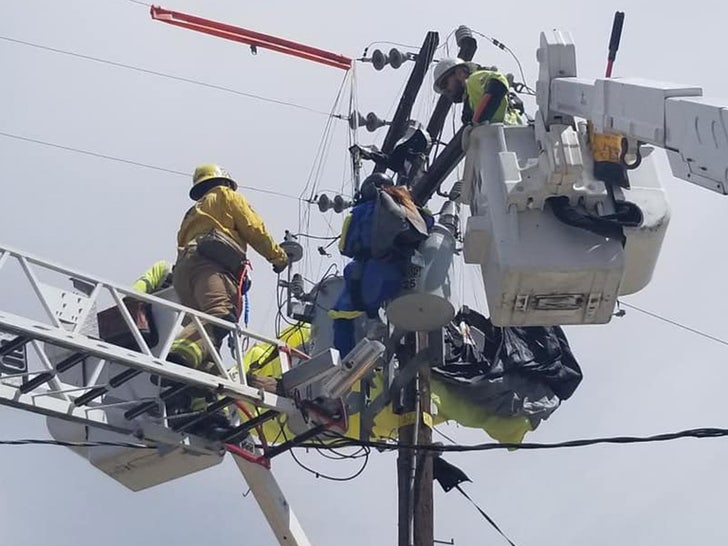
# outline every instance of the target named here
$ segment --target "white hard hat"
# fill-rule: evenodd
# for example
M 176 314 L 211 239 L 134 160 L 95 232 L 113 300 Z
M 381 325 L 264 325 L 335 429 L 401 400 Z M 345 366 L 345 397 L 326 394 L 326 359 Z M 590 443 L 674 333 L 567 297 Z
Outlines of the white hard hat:
M 447 77 L 454 72 L 457 68 L 462 67 L 469 68 L 469 64 L 465 61 L 459 58 L 447 58 L 439 60 L 436 65 L 434 71 L 434 82 L 433 86 L 435 93 L 442 94 L 446 91 L 443 85 Z

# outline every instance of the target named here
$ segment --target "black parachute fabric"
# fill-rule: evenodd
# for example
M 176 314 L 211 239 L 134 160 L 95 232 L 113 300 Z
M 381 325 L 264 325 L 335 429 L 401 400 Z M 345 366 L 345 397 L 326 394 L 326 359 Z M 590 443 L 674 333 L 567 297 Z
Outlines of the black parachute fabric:
M 446 329 L 446 355 L 444 365 L 433 369 L 434 378 L 447 384 L 457 395 L 502 417 L 524 416 L 528 418 L 534 428 L 557 408 L 562 400 L 568 399 L 575 391 L 582 379 L 582 372 L 570 348 L 563 330 L 559 327 L 496 327 L 485 316 L 464 306 Z

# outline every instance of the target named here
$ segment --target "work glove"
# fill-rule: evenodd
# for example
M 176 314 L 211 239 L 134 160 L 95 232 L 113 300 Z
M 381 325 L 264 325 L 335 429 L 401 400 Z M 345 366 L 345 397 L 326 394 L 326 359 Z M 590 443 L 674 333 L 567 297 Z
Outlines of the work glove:
M 288 257 L 286 256 L 285 260 L 276 264 L 273 264 L 273 269 L 274 273 L 279 274 L 285 270 L 288 265 Z

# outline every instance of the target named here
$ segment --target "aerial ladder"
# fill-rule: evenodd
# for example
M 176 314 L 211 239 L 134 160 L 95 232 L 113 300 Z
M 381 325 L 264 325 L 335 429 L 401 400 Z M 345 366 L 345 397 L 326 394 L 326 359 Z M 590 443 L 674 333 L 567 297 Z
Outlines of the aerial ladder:
M 349 356 L 331 350 L 325 329 L 312 357 L 286 344 L 178 304 L 172 288 L 151 296 L 0 244 L 0 404 L 46 416 L 50 434 L 112 478 L 136 492 L 216 465 L 230 452 L 281 545 L 310 544 L 270 469 L 270 460 L 287 449 L 332 429 L 345 429 L 347 405 L 342 402 L 355 382 L 362 378 L 385 354 L 385 345 L 365 339 Z M 459 204 L 471 207 L 464 235 L 464 261 L 481 265 L 491 317 L 497 325 L 600 324 L 610 320 L 618 297 L 643 289 L 650 282 L 669 221 L 669 210 L 656 165 L 656 148 L 666 149 L 674 176 L 725 195 L 728 191 L 728 116 L 726 104 L 703 98 L 699 87 L 621 78 L 589 80 L 577 78 L 574 43 L 567 32 L 541 34 L 536 120 L 522 127 L 483 123 L 459 132 L 448 165 L 431 164 L 413 175 L 412 191 L 421 203 L 429 199 L 464 155 L 465 173 L 441 215 L 456 220 Z M 454 311 L 449 300 L 450 270 L 457 250 L 450 223 L 445 220 L 418 257 L 403 295 L 390 304 L 393 338 L 405 331 L 430 332 L 449 320 Z M 164 400 L 185 387 L 203 389 L 218 395 L 206 413 L 246 405 L 254 408 L 225 439 L 213 440 L 170 428 L 164 412 Z M 616 185 L 594 178 L 590 136 L 593 132 L 621 136 L 632 162 L 628 184 Z M 274 346 L 280 359 L 285 387 L 280 395 L 249 386 L 243 366 L 244 349 L 250 340 Z M 169 349 L 183 324 L 193 323 L 200 333 L 218 373 L 206 373 L 167 362 Z M 265 422 L 285 418 L 297 436 L 276 446 L 240 445 L 240 441 Z M 101 334 L 98 308 L 112 308 L 128 334 L 124 343 Z M 156 335 L 140 327 L 130 309 L 130 300 L 150 308 Z M 228 332 L 230 355 L 214 346 L 203 325 L 212 324 Z M 351 59 L 308 49 L 305 54 L 346 70 Z M 389 385 L 401 385 L 411 368 L 385 374 Z M 245 43 L 265 47 L 269 36 L 246 33 Z M 186 29 L 206 22 L 178 16 Z M 231 27 L 221 34 L 229 38 L 245 29 Z M 154 7 L 160 19 L 176 15 Z M 163 378 L 178 386 L 166 387 L 151 377 Z M 323 397 L 332 403 L 324 406 L 311 403 Z M 274 43 L 283 52 L 291 43 Z M 11 291 L 17 306 L 5 301 Z M 639 216 L 619 216 L 626 210 Z
M 358 377 L 372 367 L 382 352 L 376 342 L 362 341 L 349 359 L 341 359 L 335 349 L 323 350 L 313 360 L 296 348 L 178 304 L 172 287 L 150 296 L 5 246 L 0 246 L 0 272 L 4 301 L 10 294 L 21 303 L 16 310 L 5 300 L 0 311 L 0 404 L 46 416 L 50 435 L 86 459 L 99 470 L 136 492 L 219 464 L 230 452 L 281 545 L 309 545 L 294 513 L 270 470 L 270 460 L 293 446 L 329 430 L 345 430 L 346 410 L 338 403 Z M 277 351 L 287 390 L 286 397 L 248 386 L 242 366 L 244 348 L 250 340 L 265 343 Z M 219 373 L 205 373 L 166 361 L 167 354 L 183 323 L 195 324 Z M 164 400 L 188 387 L 216 393 L 218 400 L 182 427 L 171 429 L 164 413 Z M 255 409 L 225 438 L 212 440 L 186 431 L 215 411 L 240 407 L 242 402 Z M 298 436 L 275 446 L 264 445 L 264 452 L 253 444 L 239 445 L 239 440 L 264 423 L 281 418 Z M 203 326 L 208 323 L 227 330 L 231 357 L 215 347 Z M 320 383 L 315 396 L 330 398 L 329 412 L 301 397 L 302 387 Z M 139 321 L 132 312 L 140 304 L 149 308 L 151 321 Z M 177 386 L 166 387 L 154 377 L 168 380 Z M 96 308 L 104 302 L 112 306 L 99 313 Z M 304 360 L 311 365 L 291 368 Z

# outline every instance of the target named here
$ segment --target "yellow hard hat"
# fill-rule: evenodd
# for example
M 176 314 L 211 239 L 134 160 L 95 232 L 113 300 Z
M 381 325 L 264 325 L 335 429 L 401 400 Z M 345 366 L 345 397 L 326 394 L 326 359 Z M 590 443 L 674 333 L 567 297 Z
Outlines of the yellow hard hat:
M 221 166 L 214 164 L 203 164 L 196 168 L 193 175 L 193 186 L 190 191 L 189 195 L 194 200 L 199 200 L 211 186 L 213 186 L 207 182 L 214 181 L 226 182 L 233 190 L 237 190 L 238 186 L 229 173 Z

